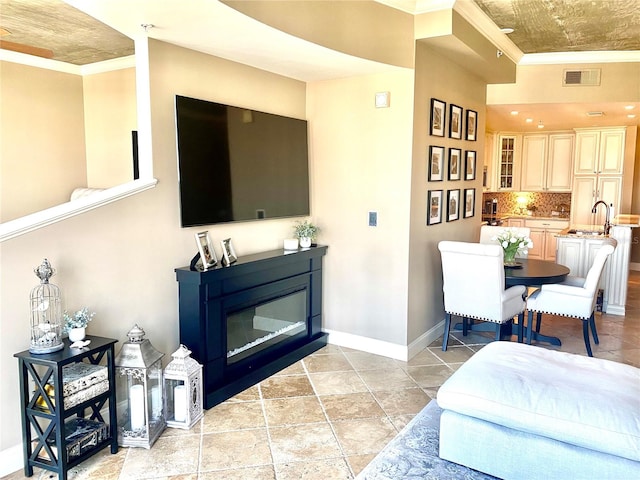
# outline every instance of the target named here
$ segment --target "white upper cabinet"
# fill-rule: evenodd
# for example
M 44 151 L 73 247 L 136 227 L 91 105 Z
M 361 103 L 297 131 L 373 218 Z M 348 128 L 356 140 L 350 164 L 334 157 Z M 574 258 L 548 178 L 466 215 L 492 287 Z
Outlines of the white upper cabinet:
M 547 168 L 546 183 L 547 191 L 571 191 L 573 175 L 573 166 L 574 144 L 575 134 L 549 134 L 549 150 Z
M 520 150 L 519 142 L 521 138 L 519 135 L 514 135 L 500 134 L 498 137 L 497 160 L 497 190 L 520 190 Z
M 527 191 L 544 191 L 555 192 L 570 191 L 572 186 L 574 134 L 561 134 L 525 135 L 523 139 L 523 151 L 521 181 L 521 189 Z
M 547 147 L 548 135 L 525 135 L 523 138 L 523 157 L 521 177 L 521 189 L 525 191 L 542 191 L 546 189 L 547 151 Z
M 576 129 L 576 144 L 575 167 L 574 173 L 577 175 L 618 175 L 622 174 L 624 160 L 625 128 L 612 128 L 595 130 L 585 129 Z

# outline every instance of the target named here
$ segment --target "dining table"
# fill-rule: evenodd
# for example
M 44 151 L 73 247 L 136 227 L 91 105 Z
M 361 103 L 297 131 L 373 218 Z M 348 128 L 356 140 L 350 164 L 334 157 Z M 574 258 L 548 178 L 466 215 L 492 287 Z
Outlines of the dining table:
M 523 258 L 517 258 L 515 266 L 504 266 L 505 276 L 505 288 L 517 285 L 522 285 L 526 287 L 538 287 L 546 284 L 559 283 L 565 280 L 570 273 L 570 269 L 563 265 L 550 261 L 537 259 Z M 522 326 L 512 321 L 504 324 L 501 331 L 501 337 L 505 338 L 514 335 L 519 335 Z M 557 346 L 561 346 L 561 340 L 557 337 L 545 335 L 535 331 L 532 331 L 532 339 L 541 342 L 546 342 Z M 494 330 L 495 327 L 484 322 L 481 324 L 475 324 L 471 321 L 470 330 L 480 331 L 484 330 L 483 325 L 486 325 L 487 330 Z M 454 327 L 455 330 L 462 330 L 462 323 L 457 323 Z M 527 333 L 523 331 L 525 337 Z

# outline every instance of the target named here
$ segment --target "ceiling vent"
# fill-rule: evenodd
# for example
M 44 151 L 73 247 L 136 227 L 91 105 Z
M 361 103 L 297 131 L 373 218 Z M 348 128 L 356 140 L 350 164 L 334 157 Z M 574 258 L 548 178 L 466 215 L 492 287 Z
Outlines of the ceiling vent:
M 563 75 L 563 86 L 599 86 L 600 84 L 601 69 L 583 69 L 581 70 L 564 70 Z

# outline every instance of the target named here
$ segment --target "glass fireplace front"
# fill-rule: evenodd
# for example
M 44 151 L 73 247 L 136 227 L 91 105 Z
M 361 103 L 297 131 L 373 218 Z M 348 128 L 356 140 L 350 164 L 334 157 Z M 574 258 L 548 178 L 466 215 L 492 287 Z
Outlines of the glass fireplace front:
M 236 311 L 227 313 L 227 365 L 232 365 L 272 347 L 302 334 L 307 335 L 307 290 L 305 289 Z

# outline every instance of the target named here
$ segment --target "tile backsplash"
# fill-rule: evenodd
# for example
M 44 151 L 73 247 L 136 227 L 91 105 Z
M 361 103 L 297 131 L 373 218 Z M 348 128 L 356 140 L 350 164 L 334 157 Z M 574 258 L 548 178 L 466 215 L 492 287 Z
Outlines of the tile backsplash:
M 515 215 L 526 214 L 526 211 L 522 211 L 521 206 L 526 210 L 530 206 L 535 206 L 534 216 L 551 216 L 552 212 L 561 206 L 565 206 L 566 216 L 569 217 L 569 210 L 571 203 L 571 193 L 521 192 L 492 192 L 483 194 L 483 201 L 490 200 L 495 198 L 498 202 L 498 209 L 497 213 L 499 216 L 506 215 Z M 521 202 L 517 201 L 520 198 L 525 199 Z

